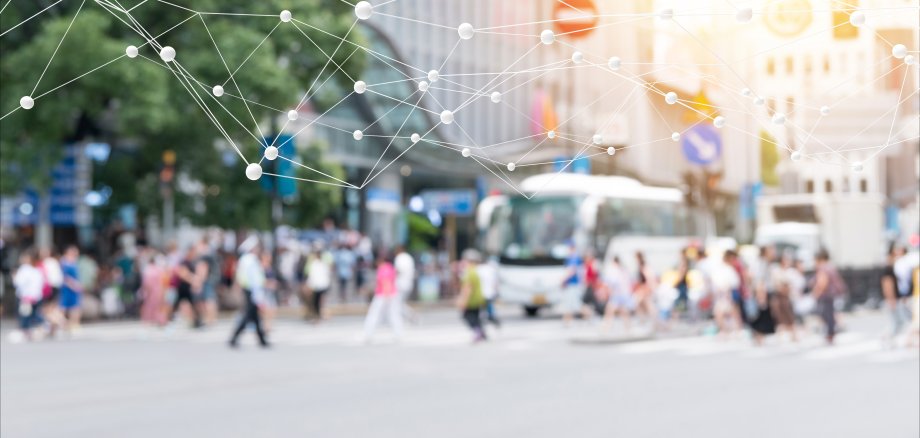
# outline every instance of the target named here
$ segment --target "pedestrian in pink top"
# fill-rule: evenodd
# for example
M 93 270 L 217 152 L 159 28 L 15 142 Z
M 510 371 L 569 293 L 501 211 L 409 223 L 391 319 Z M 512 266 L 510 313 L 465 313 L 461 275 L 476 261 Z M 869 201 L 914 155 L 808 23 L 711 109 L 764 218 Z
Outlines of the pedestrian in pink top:
M 369 308 L 365 321 L 364 338 L 365 342 L 369 342 L 384 312 L 398 340 L 402 334 L 402 325 L 400 303 L 398 299 L 396 285 L 396 271 L 392 263 L 392 258 L 387 255 L 378 258 L 377 265 L 375 293 Z
M 141 309 L 141 319 L 145 322 L 158 326 L 163 326 L 166 322 L 166 316 L 163 310 L 165 287 L 166 286 L 165 271 L 160 265 L 159 257 L 154 253 L 152 253 L 143 268 L 142 273 L 140 295 L 143 301 Z

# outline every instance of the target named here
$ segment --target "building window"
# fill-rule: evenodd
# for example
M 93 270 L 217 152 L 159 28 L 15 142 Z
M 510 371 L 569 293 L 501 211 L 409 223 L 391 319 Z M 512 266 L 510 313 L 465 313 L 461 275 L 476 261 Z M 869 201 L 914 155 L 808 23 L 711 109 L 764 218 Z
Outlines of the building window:
M 767 59 L 766 70 L 766 71 L 769 76 L 773 76 L 775 73 L 775 63 L 774 58 L 770 57 Z
M 825 183 L 825 192 L 828 193 L 832 193 L 833 191 L 833 185 L 832 181 L 828 180 L 826 180 Z
M 868 186 L 867 181 L 866 179 L 862 179 L 861 181 L 860 179 L 860 191 L 863 193 L 867 193 L 868 191 Z
M 808 193 L 814 193 L 815 187 L 814 181 L 812 180 L 807 180 L 805 186 L 805 192 Z
M 785 59 L 785 72 L 788 76 L 793 74 L 794 66 L 794 61 L 792 57 L 788 55 Z
M 830 61 L 829 57 L 826 53 L 823 58 L 823 67 L 824 73 L 829 73 L 830 71 Z

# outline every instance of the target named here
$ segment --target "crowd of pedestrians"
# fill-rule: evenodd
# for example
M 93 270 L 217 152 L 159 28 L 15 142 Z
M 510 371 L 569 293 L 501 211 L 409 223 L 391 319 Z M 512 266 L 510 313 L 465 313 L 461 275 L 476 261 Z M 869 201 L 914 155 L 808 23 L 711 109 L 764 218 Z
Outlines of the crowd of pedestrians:
M 228 343 L 234 348 L 247 326 L 253 325 L 260 345 L 266 346 L 278 306 L 303 307 L 306 320 L 316 325 L 329 318 L 325 304 L 330 298 L 342 303 L 368 304 L 362 337 L 370 343 L 381 322 L 386 321 L 399 340 L 406 322 L 417 323 L 418 315 L 406 302 L 420 287 L 422 275 L 430 274 L 432 257 L 413 257 L 403 248 L 373 250 L 370 239 L 358 233 L 326 230 L 325 237 L 308 242 L 285 241 L 273 252 L 253 234 L 231 251 L 205 237 L 183 248 L 171 243 L 163 252 L 152 247 L 122 248 L 103 282 L 118 286 L 121 302 L 114 307 L 134 307 L 141 321 L 151 326 L 170 329 L 185 322 L 195 330 L 215 323 L 222 303 L 236 301 L 240 314 Z M 642 252 L 633 253 L 629 264 L 616 255 L 605 261 L 590 253 L 580 254 L 572 244 L 565 262 L 565 273 L 559 286 L 564 326 L 571 326 L 576 316 L 591 322 L 600 317 L 603 332 L 609 332 L 619 319 L 628 334 L 636 323 L 664 332 L 680 321 L 696 322 L 711 319 L 714 332 L 725 337 L 747 332 L 757 346 L 774 333 L 793 342 L 820 323 L 825 341 L 832 345 L 840 328 L 839 311 L 848 287 L 825 250 L 815 254 L 813 270 L 806 272 L 803 261 L 790 252 L 778 253 L 773 246 L 760 247 L 758 256 L 747 260 L 733 249 L 710 253 L 699 246 L 682 249 L 677 266 L 660 273 L 653 269 Z M 79 329 L 85 295 L 100 280 L 99 267 L 72 245 L 59 254 L 29 250 L 22 252 L 13 279 L 18 305 L 19 324 L 24 337 L 70 335 Z M 463 322 L 469 327 L 474 343 L 489 339 L 485 324 L 502 327 L 495 307 L 501 295 L 497 258 L 484 259 L 478 251 L 467 248 L 458 262 L 449 265 L 442 283 L 443 297 L 453 297 Z M 891 315 L 892 328 L 887 340 L 892 344 L 911 327 L 907 343 L 916 342 L 918 334 L 918 254 L 893 246 L 880 281 L 885 307 Z M 101 300 L 106 308 L 106 292 Z
M 566 270 L 560 289 L 564 326 L 572 325 L 574 315 L 581 314 L 583 320 L 593 321 L 596 316 L 602 316 L 602 330 L 609 331 L 616 319 L 620 319 L 627 333 L 631 330 L 632 320 L 637 317 L 654 330 L 669 330 L 676 321 L 696 322 L 710 317 L 719 336 L 748 332 L 756 345 L 761 345 L 768 336 L 775 334 L 796 343 L 805 329 L 820 323 L 822 335 L 828 344 L 833 344 L 840 327 L 840 310 L 848 292 L 847 284 L 824 249 L 814 255 L 814 271 L 805 272 L 803 261 L 790 252 L 778 254 L 773 246 L 762 246 L 757 259 L 747 262 L 733 248 L 714 255 L 699 247 L 688 247 L 681 251 L 679 265 L 660 274 L 652 271 L 642 251 L 634 253 L 634 270 L 630 273 L 617 255 L 606 264 L 589 253 L 581 257 L 573 246 L 565 262 Z M 902 248 L 894 247 L 889 258 L 889 265 L 882 278 L 885 303 L 892 316 L 893 327 L 889 338 L 892 342 L 912 324 L 907 344 L 916 343 L 918 314 L 917 301 L 917 266 L 920 256 L 915 252 L 909 254 Z

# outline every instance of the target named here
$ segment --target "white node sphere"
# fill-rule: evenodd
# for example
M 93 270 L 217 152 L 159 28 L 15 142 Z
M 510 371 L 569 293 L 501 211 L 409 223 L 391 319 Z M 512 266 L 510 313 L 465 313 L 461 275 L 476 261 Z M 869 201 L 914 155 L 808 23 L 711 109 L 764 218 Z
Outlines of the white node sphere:
M 418 85 L 418 90 L 422 92 L 426 92 L 429 88 L 429 83 L 425 81 L 421 81 Z
M 857 172 L 861 172 L 864 170 L 864 166 L 862 162 L 855 162 L 851 164 L 851 167 L 852 171 Z
M 831 110 L 829 106 L 825 105 L 825 106 L 820 107 L 819 111 L 822 116 L 826 116 L 830 114 Z
M 541 41 L 544 45 L 548 45 L 552 44 L 555 40 L 555 35 L 553 31 L 548 29 L 547 30 L 543 30 L 540 35 L 540 39 Z
M 130 45 L 131 46 L 127 46 L 125 51 L 126 55 L 130 58 L 133 58 L 137 57 L 139 52 L 137 47 L 136 46 Z
M 292 19 L 292 13 L 288 10 L 283 10 L 279 15 L 280 20 L 283 22 L 290 22 Z
M 678 95 L 674 92 L 668 92 L 665 96 L 665 102 L 670 105 L 671 105 L 675 104 L 678 100 Z
M 802 158 L 802 152 L 797 150 L 791 153 L 790 157 L 792 161 L 800 161 Z
M 369 18 L 372 14 L 373 10 L 373 6 L 369 2 L 365 1 L 361 1 L 356 4 L 355 9 L 355 14 L 359 20 L 365 20 Z
M 592 138 L 593 143 L 597 145 L 600 145 L 603 141 L 603 136 L 600 134 L 595 134 Z
M 468 148 L 463 148 L 461 152 L 461 155 L 464 157 L 470 157 L 471 153 L 471 150 Z
M 508 171 L 514 171 L 516 167 L 516 164 L 513 162 L 509 162 L 506 167 L 507 167 Z
M 412 135 L 411 133 L 410 139 L 413 144 L 419 142 L 421 138 L 419 134 L 417 133 L 413 133 Z
M 259 179 L 262 175 L 263 172 L 261 166 L 257 163 L 250 163 L 245 170 L 245 174 L 247 178 L 254 181 Z
M 367 86 L 365 82 L 360 80 L 356 82 L 355 83 L 353 88 L 355 93 L 359 94 L 363 94 L 366 90 Z
M 900 59 L 904 58 L 907 54 L 907 49 L 905 45 L 901 44 L 896 44 L 892 49 L 892 54 L 895 58 Z
M 174 61 L 176 56 L 176 52 L 174 48 L 170 46 L 164 46 L 160 52 L 160 56 L 162 60 L 166 62 L 170 62 Z
M 749 88 L 743 88 L 741 91 L 742 96 L 747 97 L 751 97 L 752 95 L 752 90 Z
M 437 82 L 439 79 L 439 71 L 437 70 L 430 70 L 427 74 L 427 76 L 428 80 L 432 83 Z
M 360 130 L 356 130 L 353 132 L 353 136 L 354 140 L 359 141 L 363 139 L 363 132 Z
M 675 133 L 672 133 L 671 138 L 672 141 L 676 142 L 680 141 L 681 137 L 681 134 L 677 132 L 673 132 Z
M 716 116 L 713 121 L 713 125 L 717 128 L 721 128 L 725 126 L 726 119 L 722 116 Z
M 502 95 L 501 93 L 496 91 L 496 92 L 491 93 L 490 100 L 494 103 L 500 103 L 502 99 Z
M 27 110 L 33 108 L 34 104 L 34 99 L 30 96 L 23 96 L 20 100 L 20 105 L 22 108 Z
M 854 11 L 850 16 L 849 21 L 852 26 L 859 27 L 864 25 L 866 21 L 865 14 L 861 11 Z
M 659 19 L 664 20 L 669 20 L 673 18 L 674 14 L 674 13 L 673 9 L 667 8 L 659 11 L 658 15 Z
M 547 136 L 549 139 L 553 139 L 557 136 L 556 135 L 555 131 L 551 130 L 547 132 Z
M 464 40 L 468 40 L 472 38 L 474 33 L 474 27 L 469 23 L 462 23 L 458 28 L 458 33 L 460 38 Z
M 735 17 L 737 21 L 743 23 L 747 23 L 752 20 L 753 12 L 750 7 L 741 7 L 736 13 Z
M 785 124 L 786 120 L 786 118 L 785 114 L 777 112 L 773 115 L 772 119 L 772 123 L 776 125 L 781 125 Z
M 621 62 L 621 58 L 615 56 L 608 59 L 608 66 L 611 70 L 615 71 L 620 69 L 622 63 Z
M 572 54 L 571 60 L 576 64 L 580 63 L 584 61 L 584 56 L 581 52 L 577 51 Z
M 294 121 L 298 119 L 299 117 L 299 113 L 295 110 L 291 110 L 287 112 L 287 117 L 290 121 Z
M 443 110 L 440 115 L 440 119 L 443 124 L 450 124 L 454 121 L 454 117 L 453 113 L 449 110 Z
M 904 63 L 907 65 L 913 65 L 916 63 L 916 59 L 914 55 L 906 55 L 904 58 Z
M 762 106 L 765 102 L 764 98 L 758 96 L 754 99 L 753 103 L 758 106 Z
M 610 157 L 611 156 L 615 155 L 616 151 L 616 150 L 613 146 L 607 148 L 607 153 Z
M 264 151 L 264 155 L 265 159 L 271 161 L 275 160 L 278 156 L 278 148 L 274 146 L 268 146 Z
M 221 97 L 224 93 L 224 88 L 220 85 L 215 85 L 212 89 L 212 94 L 217 97 Z

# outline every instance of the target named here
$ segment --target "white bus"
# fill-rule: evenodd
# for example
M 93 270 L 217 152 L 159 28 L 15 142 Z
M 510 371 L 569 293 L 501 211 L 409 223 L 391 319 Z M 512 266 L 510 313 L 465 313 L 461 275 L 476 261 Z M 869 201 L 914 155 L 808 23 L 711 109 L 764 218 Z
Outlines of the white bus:
M 541 309 L 561 302 L 561 287 L 566 271 L 564 265 L 572 244 L 581 255 L 591 250 L 606 265 L 615 254 L 630 272 L 636 272 L 635 252 L 641 250 L 652 269 L 659 273 L 677 266 L 681 249 L 695 239 L 696 222 L 683 201 L 683 193 L 677 189 L 646 186 L 631 178 L 612 176 L 596 176 L 564 173 L 538 175 L 526 178 L 520 185 L 521 192 L 538 194 L 530 199 L 523 196 L 489 196 L 479 203 L 477 218 L 482 248 L 487 255 L 499 257 L 500 294 L 503 302 L 522 305 L 528 316 L 536 316 Z

